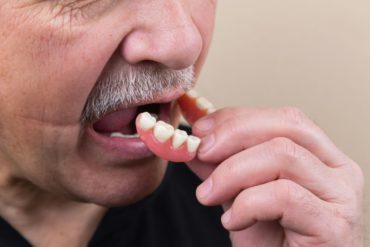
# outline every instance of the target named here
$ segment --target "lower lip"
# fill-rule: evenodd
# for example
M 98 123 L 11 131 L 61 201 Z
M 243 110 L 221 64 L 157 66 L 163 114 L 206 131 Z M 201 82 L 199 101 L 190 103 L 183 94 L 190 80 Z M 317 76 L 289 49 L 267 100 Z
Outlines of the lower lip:
M 110 137 L 102 134 L 97 133 L 92 127 L 88 127 L 86 130 L 87 137 L 89 142 L 94 143 L 101 149 L 104 154 L 108 154 L 113 157 L 128 160 L 134 160 L 147 158 L 153 156 L 153 154 L 139 137 L 131 138 Z M 159 119 L 166 122 L 170 122 L 170 114 L 173 103 L 166 103 L 162 104 L 160 108 Z

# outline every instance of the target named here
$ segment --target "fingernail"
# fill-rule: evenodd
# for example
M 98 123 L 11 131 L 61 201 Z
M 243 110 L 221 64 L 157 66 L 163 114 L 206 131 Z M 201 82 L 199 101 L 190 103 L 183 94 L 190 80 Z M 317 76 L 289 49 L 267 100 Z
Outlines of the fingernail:
M 204 133 L 205 132 L 209 132 L 207 131 L 211 130 L 214 125 L 214 119 L 212 117 L 208 117 L 210 118 L 207 118 L 200 120 L 195 124 L 194 128 L 195 128 Z
M 231 209 L 230 209 L 224 213 L 221 218 L 222 224 L 225 226 L 227 226 L 230 221 L 231 217 Z
M 213 183 L 211 178 L 209 178 L 201 184 L 198 188 L 197 192 L 198 198 L 206 198 L 210 193 L 212 189 Z
M 211 136 L 208 136 L 202 139 L 201 144 L 199 151 L 201 153 L 205 153 L 209 150 L 210 150 L 212 146 L 213 146 L 215 142 L 215 138 L 214 135 L 209 135 Z

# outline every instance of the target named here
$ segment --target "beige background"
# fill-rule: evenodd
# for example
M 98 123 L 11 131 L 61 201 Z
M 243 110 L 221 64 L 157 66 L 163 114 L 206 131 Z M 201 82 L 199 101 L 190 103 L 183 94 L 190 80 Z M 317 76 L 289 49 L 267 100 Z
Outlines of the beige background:
M 197 89 L 209 98 L 219 107 L 230 105 L 261 106 L 298 106 L 319 124 L 337 144 L 344 151 L 360 164 L 364 171 L 367 181 L 370 177 L 370 8 L 370 1 L 350 0 L 219 0 L 218 16 L 213 45 Z M 370 185 L 366 184 L 367 201 L 365 206 L 366 220 L 370 224 Z M 370 242 L 369 230 L 367 230 L 367 242 Z

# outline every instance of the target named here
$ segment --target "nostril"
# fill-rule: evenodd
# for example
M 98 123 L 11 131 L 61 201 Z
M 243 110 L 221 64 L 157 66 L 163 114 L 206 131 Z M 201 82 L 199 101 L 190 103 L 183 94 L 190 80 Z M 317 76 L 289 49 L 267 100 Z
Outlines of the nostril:
M 156 63 L 172 69 L 184 69 L 194 64 L 200 56 L 203 46 L 203 41 L 198 29 L 191 24 L 187 25 L 181 25 L 181 27 L 172 27 L 160 29 L 159 27 L 154 27 L 136 30 L 128 35 L 123 41 L 121 45 L 120 51 L 122 58 L 130 64 L 149 63 Z
M 148 60 L 142 60 L 144 61 L 140 61 L 139 64 L 145 66 L 151 66 L 153 67 L 160 66 L 160 64 L 154 61 Z

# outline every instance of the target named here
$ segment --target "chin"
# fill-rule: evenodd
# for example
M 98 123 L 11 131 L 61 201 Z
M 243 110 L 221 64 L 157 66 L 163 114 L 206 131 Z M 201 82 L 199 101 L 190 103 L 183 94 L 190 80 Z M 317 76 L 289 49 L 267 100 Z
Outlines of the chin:
M 70 173 L 60 182 L 65 192 L 74 200 L 87 203 L 92 203 L 106 207 L 111 207 L 126 206 L 137 202 L 148 196 L 156 190 L 161 183 L 164 177 L 167 165 L 167 161 L 152 157 L 140 160 L 127 162 L 112 166 L 103 166 L 100 164 L 95 166 L 91 164 L 76 172 L 76 169 Z

